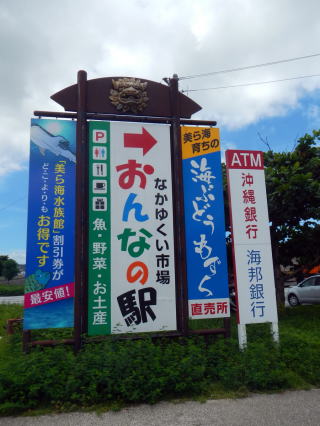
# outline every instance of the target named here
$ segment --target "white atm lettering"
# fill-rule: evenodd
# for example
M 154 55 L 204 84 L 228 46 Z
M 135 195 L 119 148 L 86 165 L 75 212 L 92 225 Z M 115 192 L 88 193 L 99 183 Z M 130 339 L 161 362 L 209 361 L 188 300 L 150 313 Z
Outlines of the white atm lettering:
M 255 153 L 241 152 L 239 153 L 233 153 L 231 164 L 231 167 L 237 167 L 256 168 L 260 168 L 262 167 L 261 154 L 259 153 Z

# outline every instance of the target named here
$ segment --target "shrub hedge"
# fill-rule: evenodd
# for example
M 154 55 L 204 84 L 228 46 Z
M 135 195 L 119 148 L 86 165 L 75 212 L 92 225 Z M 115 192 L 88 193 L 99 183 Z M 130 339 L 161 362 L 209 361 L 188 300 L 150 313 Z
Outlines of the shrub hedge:
M 5 296 L 16 296 L 23 295 L 24 293 L 24 284 L 6 284 L 0 283 L 0 297 Z
M 29 355 L 21 352 L 21 334 L 3 338 L 0 342 L 0 414 L 8 414 L 43 406 L 63 409 L 117 402 L 146 402 L 153 403 L 159 400 L 180 397 L 193 397 L 201 395 L 211 398 L 210 390 L 213 384 L 220 384 L 226 391 L 244 389 L 248 391 L 273 391 L 294 388 L 306 388 L 320 385 L 320 326 L 320 306 L 304 306 L 282 314 L 280 325 L 281 342 L 279 346 L 274 345 L 265 324 L 259 327 L 254 326 L 249 329 L 248 348 L 244 351 L 239 351 L 236 337 L 230 339 L 191 337 L 174 341 L 163 339 L 153 344 L 150 339 L 131 341 L 116 341 L 112 338 L 100 343 L 88 343 L 76 357 L 70 347 L 36 348 Z M 234 325 L 233 337 L 237 331 Z

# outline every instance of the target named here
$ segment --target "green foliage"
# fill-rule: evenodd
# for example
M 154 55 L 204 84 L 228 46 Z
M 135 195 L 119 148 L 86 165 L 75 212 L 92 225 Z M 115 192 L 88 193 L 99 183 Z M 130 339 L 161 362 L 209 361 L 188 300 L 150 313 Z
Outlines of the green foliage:
M 17 275 L 19 271 L 18 265 L 16 261 L 12 259 L 7 259 L 9 260 L 5 260 L 2 264 L 2 275 L 9 281 Z
M 318 243 L 320 234 L 320 224 L 316 221 L 320 221 L 320 149 L 319 145 L 320 131 L 313 131 L 312 135 L 307 134 L 299 139 L 295 149 L 291 152 L 277 153 L 269 150 L 264 157 L 270 222 L 272 222 L 271 231 L 273 246 L 277 247 L 276 260 L 278 264 L 289 265 L 292 258 L 299 258 L 301 263 L 307 266 L 315 266 L 320 260 L 320 247 Z
M 283 283 L 285 278 L 280 271 L 280 265 L 291 266 L 294 258 L 300 262 L 296 272 L 300 272 L 305 268 L 312 268 L 320 263 L 320 247 L 319 243 L 320 235 L 320 130 L 313 131 L 312 135 L 307 134 L 299 139 L 294 150 L 290 152 L 275 152 L 270 150 L 264 154 L 266 185 L 269 212 L 271 237 L 275 270 L 277 297 L 278 303 L 284 303 L 283 296 Z M 230 219 L 228 213 L 228 199 L 225 167 L 223 167 L 224 185 L 224 197 L 227 229 L 230 229 Z M 229 236 L 227 242 L 227 247 L 229 270 L 229 274 L 232 275 L 230 268 L 232 264 L 231 241 Z
M 8 256 L 6 255 L 0 255 L 0 277 L 2 276 L 3 268 L 3 263 L 8 260 Z
M 22 306 L 18 305 L 11 305 L 1 304 L 0 307 L 0 336 L 4 336 L 6 331 L 6 324 L 8 319 L 22 318 L 22 313 L 23 315 L 22 309 L 23 311 Z M 1 340 L 0 342 L 0 350 L 1 348 Z M 1 356 L 0 354 L 0 358 L 1 360 Z
M 281 359 L 278 349 L 272 345 L 261 342 L 249 343 L 247 351 L 239 352 L 237 349 L 237 341 L 222 342 L 219 352 L 213 345 L 209 351 L 209 357 L 212 362 L 210 368 L 215 370 L 215 379 L 220 381 L 227 389 L 236 389 L 244 386 L 252 391 L 263 390 L 273 390 L 282 389 L 288 386 L 287 377 L 287 372 L 284 364 Z
M 0 297 L 3 296 L 16 296 L 23 295 L 24 293 L 24 284 L 4 284 L 0 283 Z
M 298 140 L 296 147 L 293 151 L 279 153 L 269 150 L 264 156 L 267 195 L 271 227 L 270 227 L 276 283 L 277 304 L 284 303 L 283 292 L 283 283 L 285 279 L 280 270 L 280 265 L 292 265 L 292 259 L 298 260 L 299 266 L 295 268 L 297 276 L 301 275 L 301 271 L 305 268 L 310 268 L 320 263 L 320 245 L 318 244 L 320 233 L 320 150 L 319 142 L 320 138 L 320 131 L 313 131 L 312 135 L 307 134 Z
M 72 348 L 67 346 L 48 348 L 36 347 L 27 356 L 21 352 L 21 334 L 2 338 L 0 342 L 0 414 L 5 415 L 46 407 L 56 410 L 68 410 L 96 406 L 117 409 L 126 403 L 137 402 L 153 403 L 162 399 L 193 397 L 202 400 L 210 397 L 243 395 L 251 391 L 271 391 L 295 388 L 306 388 L 320 385 L 320 306 L 302 306 L 295 309 L 288 309 L 280 314 L 280 345 L 276 346 L 271 340 L 269 324 L 248 325 L 248 348 L 244 351 L 239 351 L 236 338 L 225 340 L 220 337 L 192 337 L 173 340 L 164 338 L 154 343 L 148 338 L 134 341 L 116 341 L 112 337 L 103 342 L 86 344 L 78 355 L 74 355 Z M 34 338 L 54 338 L 70 335 L 70 329 L 63 330 L 34 332 Z M 18 307 L 0 306 L 0 321 L 19 316 Z M 236 335 L 235 323 L 231 334 Z

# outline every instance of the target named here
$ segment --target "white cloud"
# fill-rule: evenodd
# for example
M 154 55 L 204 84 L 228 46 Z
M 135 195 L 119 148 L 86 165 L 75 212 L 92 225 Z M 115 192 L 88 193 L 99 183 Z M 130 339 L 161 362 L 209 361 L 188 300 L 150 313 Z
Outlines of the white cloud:
M 20 170 L 26 167 L 25 163 L 28 158 L 29 149 L 25 139 L 29 129 L 29 120 L 27 117 L 21 118 L 22 123 L 14 116 L 3 115 L 0 119 L 0 177 L 10 171 L 15 171 Z
M 197 0 L 178 0 L 174 2 L 167 0 L 122 0 L 118 2 L 94 0 L 88 2 L 84 0 L 57 2 L 30 1 L 26 7 L 24 0 L 6 2 L 2 0 L 0 14 L 0 47 L 1 61 L 0 76 L 1 92 L 0 115 L 0 175 L 24 167 L 28 155 L 29 133 L 29 119 L 34 109 L 62 110 L 49 97 L 58 90 L 75 83 L 77 70 L 86 69 L 90 78 L 115 75 L 130 75 L 158 81 L 176 72 L 181 76 L 237 67 L 317 53 L 320 34 L 319 18 L 320 4 L 318 0 L 310 0 L 306 3 L 296 0 Z M 320 77 L 270 85 L 200 92 L 190 92 L 190 96 L 204 108 L 197 117 L 219 120 L 219 124 L 231 128 L 239 128 L 265 117 L 284 115 L 292 108 L 298 108 L 301 97 L 320 88 Z M 181 88 L 203 88 L 270 80 L 319 73 L 320 56 L 312 59 L 205 78 L 181 81 Z
M 24 250 L 16 249 L 18 250 L 13 250 L 8 253 L 3 253 L 4 255 L 8 255 L 10 259 L 11 259 L 15 260 L 18 264 L 25 264 L 26 262 L 26 251 Z M 1 252 L 0 254 L 1 256 Z

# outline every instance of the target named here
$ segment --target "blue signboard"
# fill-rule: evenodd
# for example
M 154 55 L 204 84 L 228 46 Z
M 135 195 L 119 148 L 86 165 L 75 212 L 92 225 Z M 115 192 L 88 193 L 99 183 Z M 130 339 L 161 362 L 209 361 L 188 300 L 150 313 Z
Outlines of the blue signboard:
M 186 246 L 189 317 L 196 319 L 226 317 L 230 315 L 226 250 L 223 191 L 219 136 L 218 129 L 185 126 L 181 128 L 182 142 L 183 173 Z
M 69 327 L 73 327 L 74 305 L 74 261 L 75 199 L 76 125 L 75 121 L 43 119 L 31 119 L 29 187 L 27 250 L 24 308 L 24 330 L 35 329 Z

